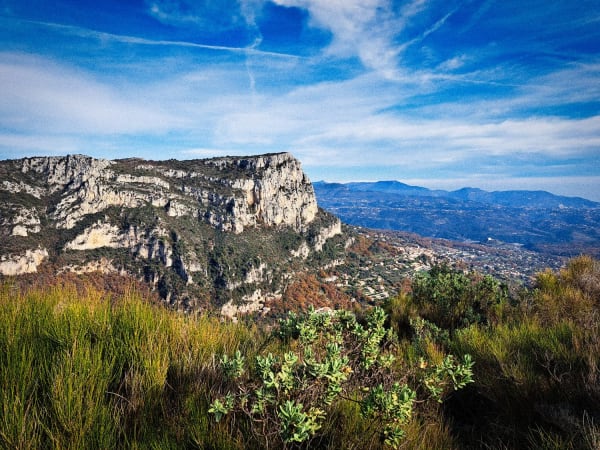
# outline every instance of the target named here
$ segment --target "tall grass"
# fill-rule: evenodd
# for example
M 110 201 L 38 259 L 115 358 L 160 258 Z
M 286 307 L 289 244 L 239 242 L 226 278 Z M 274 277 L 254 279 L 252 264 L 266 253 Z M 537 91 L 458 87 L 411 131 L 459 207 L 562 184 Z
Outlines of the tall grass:
M 0 292 L 0 448 L 21 449 L 147 449 L 193 448 L 232 449 L 260 448 L 259 442 L 239 417 L 215 423 L 207 412 L 216 392 L 228 381 L 220 377 L 219 356 L 241 350 L 251 362 L 258 353 L 270 352 L 280 355 L 295 344 L 271 338 L 265 330 L 253 324 L 224 322 L 208 315 L 185 316 L 148 302 L 131 289 L 119 299 L 97 289 L 53 286 L 46 289 L 20 293 L 5 283 Z M 346 448 L 382 448 L 374 432 L 362 418 L 354 402 L 342 402 L 324 427 L 323 439 L 312 443 L 313 448 L 331 449 Z M 420 416 L 407 425 L 405 448 L 452 448 L 452 437 L 439 411 L 426 416 Z
M 597 448 L 600 395 L 600 324 L 598 320 L 600 308 L 600 264 L 588 256 L 573 259 L 560 273 L 544 272 L 538 275 L 536 287 L 522 304 L 516 306 L 510 319 L 495 326 L 472 325 L 455 333 L 451 340 L 452 351 L 458 353 L 467 352 L 475 359 L 475 385 L 457 395 L 455 416 L 466 416 L 473 408 L 478 435 L 475 439 L 490 443 L 490 436 L 507 448 Z M 493 419 L 497 426 L 487 423 Z
M 256 324 L 224 322 L 208 315 L 182 315 L 150 302 L 132 288 L 117 297 L 92 287 L 52 286 L 22 293 L 8 282 L 0 286 L 0 449 L 242 449 L 259 447 L 239 417 L 215 423 L 208 414 L 209 405 L 226 381 L 219 377 L 218 357 L 241 350 L 249 362 L 260 352 L 280 355 L 289 349 Z M 468 353 L 475 359 L 474 383 L 453 394 L 443 406 L 423 404 L 407 426 L 403 449 L 497 448 L 502 449 L 538 448 L 597 449 L 600 441 L 600 262 L 583 256 L 574 260 L 560 273 L 545 272 L 538 275 L 536 288 L 517 302 L 499 301 L 496 289 L 490 302 L 482 297 L 472 304 L 478 320 L 467 310 L 450 311 L 455 319 L 446 330 L 433 306 L 406 293 L 388 302 L 389 325 L 398 332 L 398 364 L 408 368 L 420 365 L 423 354 L 433 363 L 448 351 L 457 356 Z M 323 427 L 322 439 L 311 444 L 316 449 L 380 448 L 353 402 L 340 402 Z M 469 298 L 462 296 L 456 304 L 461 308 Z M 462 283 L 457 288 L 472 289 L 472 284 Z M 460 311 L 471 314 L 464 321 Z M 432 283 L 434 292 L 443 292 Z M 451 301 L 442 306 L 452 309 Z
M 117 299 L 91 288 L 79 293 L 72 287 L 56 287 L 20 294 L 8 283 L 0 288 L 0 448 L 106 449 L 111 448 L 183 448 L 196 443 L 200 446 L 211 442 L 219 448 L 240 448 L 239 442 L 209 425 L 206 413 L 212 383 L 219 382 L 209 377 L 217 355 L 242 347 L 250 352 L 262 345 L 263 335 L 258 329 L 241 324 L 222 323 L 216 318 L 183 316 L 147 302 L 132 291 Z

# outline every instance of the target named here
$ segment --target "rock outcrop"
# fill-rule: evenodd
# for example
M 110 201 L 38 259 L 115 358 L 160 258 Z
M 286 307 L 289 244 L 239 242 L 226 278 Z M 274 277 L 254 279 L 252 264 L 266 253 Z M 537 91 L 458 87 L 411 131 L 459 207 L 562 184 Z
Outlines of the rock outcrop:
M 195 308 L 209 304 L 224 305 L 227 312 L 255 310 L 264 298 L 279 294 L 281 281 L 300 264 L 309 264 L 311 256 L 322 252 L 325 245 L 341 233 L 340 220 L 318 209 L 311 182 L 302 170 L 300 162 L 287 152 L 250 157 L 230 157 L 187 161 L 103 160 L 80 155 L 26 158 L 21 160 L 0 161 L 0 194 L 4 200 L 0 210 L 0 235 L 7 243 L 0 252 L 0 274 L 9 275 L 32 272 L 45 260 L 65 270 L 88 272 L 96 267 L 134 274 L 154 286 L 164 298 L 182 308 Z
M 44 259 L 48 257 L 48 253 L 47 249 L 35 249 L 33 250 L 26 250 L 23 254 L 13 255 L 9 254 L 0 256 L 0 273 L 4 275 L 17 275 L 36 272 L 38 267 Z
M 21 160 L 16 167 L 24 174 L 34 174 L 35 179 L 47 186 L 46 195 L 66 190 L 51 217 L 59 228 L 71 229 L 84 217 L 112 206 L 136 208 L 148 203 L 156 207 L 166 207 L 168 214 L 176 217 L 192 214 L 201 217 L 209 223 L 224 230 L 239 233 L 249 226 L 290 226 L 297 231 L 304 230 L 317 214 L 317 205 L 312 185 L 302 170 L 299 162 L 289 152 L 254 157 L 238 158 L 231 157 L 190 161 L 191 170 L 175 170 L 169 167 L 168 162 L 114 161 L 101 160 L 79 155 L 63 157 L 40 157 Z M 40 198 L 45 194 L 39 187 L 5 180 L 0 188 L 13 193 L 25 192 Z M 123 168 L 145 175 L 122 174 Z

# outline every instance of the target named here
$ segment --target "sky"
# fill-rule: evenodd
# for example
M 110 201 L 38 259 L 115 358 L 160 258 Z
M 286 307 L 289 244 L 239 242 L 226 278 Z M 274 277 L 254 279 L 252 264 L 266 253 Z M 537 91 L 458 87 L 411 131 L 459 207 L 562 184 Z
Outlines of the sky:
M 0 159 L 79 153 L 101 158 L 191 159 L 230 155 L 246 155 L 288 151 L 298 158 L 311 179 L 337 182 L 391 180 L 440 189 L 476 187 L 488 190 L 541 190 L 600 201 L 600 2 L 596 0 L 406 0 L 0 0 Z

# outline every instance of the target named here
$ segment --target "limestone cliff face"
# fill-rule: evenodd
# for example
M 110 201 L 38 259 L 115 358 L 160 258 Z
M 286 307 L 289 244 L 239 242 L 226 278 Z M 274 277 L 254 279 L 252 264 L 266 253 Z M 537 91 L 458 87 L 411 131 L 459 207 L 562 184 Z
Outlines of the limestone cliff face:
M 11 275 L 34 271 L 44 260 L 74 271 L 87 271 L 95 267 L 133 273 L 155 286 L 165 298 L 194 303 L 194 291 L 199 297 L 202 289 L 216 297 L 219 304 L 227 303 L 227 311 L 250 309 L 237 304 L 245 298 L 255 306 L 265 296 L 275 295 L 286 268 L 295 260 L 307 261 L 342 230 L 340 221 L 318 209 L 311 182 L 303 172 L 300 162 L 287 152 L 249 157 L 229 157 L 188 161 L 102 160 L 80 155 L 26 158 L 21 160 L 0 161 L 0 194 L 3 200 L 0 210 L 0 236 L 7 243 L 0 251 L 0 274 Z
M 171 216 L 191 215 L 200 217 L 212 225 L 227 231 L 239 233 L 249 226 L 290 226 L 298 231 L 303 230 L 314 219 L 318 209 L 312 185 L 302 170 L 299 162 L 289 152 L 254 157 L 240 158 L 229 157 L 203 160 L 189 161 L 189 170 L 173 170 L 164 162 L 106 161 L 79 155 L 60 157 L 48 157 L 28 158 L 16 163 L 22 174 L 33 174 L 37 180 L 48 187 L 45 193 L 38 187 L 6 181 L 0 188 L 15 193 L 30 192 L 39 198 L 44 195 L 62 192 L 60 201 L 51 215 L 59 228 L 72 229 L 84 216 L 101 211 L 111 206 L 134 208 L 149 204 L 156 207 L 164 207 Z M 121 172 L 128 169 L 136 174 Z M 186 165 L 184 160 L 177 165 Z
M 196 172 L 175 172 L 171 170 L 162 171 L 163 175 L 180 178 L 182 192 L 196 198 L 204 210 L 204 216 L 209 223 L 224 230 L 239 233 L 249 226 L 290 226 L 297 231 L 302 231 L 315 218 L 318 209 L 312 185 L 302 170 L 299 162 L 289 152 L 248 158 L 222 158 L 206 160 L 206 166 L 217 171 L 215 176 L 204 176 Z M 202 181 L 216 184 L 219 188 L 213 190 L 207 189 Z M 238 176 L 219 176 L 219 174 L 234 173 Z M 196 183 L 188 183 L 193 180 L 200 180 L 200 186 Z
M 0 258 L 0 273 L 4 275 L 17 275 L 27 273 L 32 273 L 37 271 L 37 267 L 41 264 L 44 259 L 48 257 L 48 251 L 45 249 L 36 249 L 34 250 L 27 250 L 21 255 L 2 255 Z
M 42 181 L 48 186 L 50 193 L 54 192 L 69 185 L 76 189 L 84 183 L 88 179 L 102 176 L 103 170 L 112 164 L 109 160 L 100 160 L 85 156 L 79 155 L 69 155 L 65 157 L 37 157 L 24 159 L 17 163 L 17 168 L 20 164 L 20 169 L 24 174 L 31 173 L 35 173 L 37 179 Z

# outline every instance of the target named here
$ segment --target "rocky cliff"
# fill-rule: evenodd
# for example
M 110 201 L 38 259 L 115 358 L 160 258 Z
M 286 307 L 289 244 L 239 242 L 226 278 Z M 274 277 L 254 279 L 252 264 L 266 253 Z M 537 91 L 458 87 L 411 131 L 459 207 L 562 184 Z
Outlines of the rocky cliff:
M 0 161 L 0 236 L 4 243 L 0 252 L 0 273 L 7 276 L 34 272 L 40 265 L 48 264 L 60 271 L 116 271 L 129 273 L 151 284 L 167 302 L 186 310 L 218 305 L 228 314 L 260 308 L 265 298 L 279 294 L 290 273 L 304 270 L 304 266 L 324 263 L 338 245 L 341 229 L 340 220 L 318 209 L 312 185 L 296 159 L 289 152 L 249 157 L 229 157 L 190 161 L 101 160 L 79 155 L 28 158 L 19 160 Z

